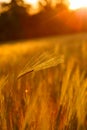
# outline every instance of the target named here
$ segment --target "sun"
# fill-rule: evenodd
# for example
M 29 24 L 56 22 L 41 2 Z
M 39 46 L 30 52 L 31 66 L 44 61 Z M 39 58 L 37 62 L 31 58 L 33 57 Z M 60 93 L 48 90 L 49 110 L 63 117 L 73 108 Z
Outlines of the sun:
M 69 0 L 70 5 L 69 8 L 73 10 L 75 10 L 81 8 L 86 8 L 87 6 L 87 0 Z

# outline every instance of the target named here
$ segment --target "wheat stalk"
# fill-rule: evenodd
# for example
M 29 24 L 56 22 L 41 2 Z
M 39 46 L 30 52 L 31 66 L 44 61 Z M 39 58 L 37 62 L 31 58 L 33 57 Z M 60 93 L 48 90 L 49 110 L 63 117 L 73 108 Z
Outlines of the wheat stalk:
M 54 54 L 46 53 L 46 52 L 41 55 L 37 57 L 39 58 L 36 57 L 36 60 L 35 57 L 33 59 L 32 57 L 30 61 L 29 59 L 29 62 L 27 64 L 22 70 L 17 77 L 17 79 L 19 79 L 26 75 L 27 74 L 31 73 L 32 72 L 40 71 L 41 70 L 46 69 L 57 66 L 59 64 L 64 62 L 64 60 L 63 56 L 58 56 Z M 30 62 L 32 61 L 33 63 Z M 32 64 L 32 66 L 30 65 Z

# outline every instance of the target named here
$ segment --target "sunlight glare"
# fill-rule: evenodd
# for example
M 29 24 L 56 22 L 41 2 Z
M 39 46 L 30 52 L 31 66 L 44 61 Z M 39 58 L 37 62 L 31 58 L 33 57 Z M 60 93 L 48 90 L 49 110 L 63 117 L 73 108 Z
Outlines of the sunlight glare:
M 70 5 L 69 8 L 73 10 L 75 10 L 81 8 L 86 8 L 87 6 L 87 0 L 69 0 Z
M 37 6 L 38 0 L 24 0 L 25 2 L 32 5 L 33 6 Z
M 0 3 L 6 2 L 7 3 L 11 2 L 11 0 L 0 0 Z

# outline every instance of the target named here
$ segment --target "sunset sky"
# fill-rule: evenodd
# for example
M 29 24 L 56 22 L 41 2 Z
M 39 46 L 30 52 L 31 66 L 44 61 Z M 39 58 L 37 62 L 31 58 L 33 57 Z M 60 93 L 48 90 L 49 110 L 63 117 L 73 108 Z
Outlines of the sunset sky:
M 37 6 L 38 1 L 41 1 L 39 0 L 24 0 L 25 2 L 30 4 L 35 5 L 36 4 Z M 12 0 L 0 0 L 0 2 L 10 2 Z M 58 0 L 51 0 L 52 2 L 53 3 L 58 2 Z M 64 0 L 64 3 L 67 3 L 68 0 Z M 60 3 L 61 0 L 59 0 Z
M 82 8 L 82 7 L 87 7 L 87 0 L 64 0 L 64 3 L 68 4 L 69 1 L 69 8 L 75 10 L 75 9 Z M 24 0 L 27 3 L 31 4 L 34 8 L 37 8 L 38 5 L 38 2 L 39 0 Z M 10 2 L 11 0 L 0 0 L 0 2 Z M 58 1 L 58 0 L 52 0 L 53 3 L 55 3 L 56 1 Z M 59 0 L 60 1 L 60 0 Z

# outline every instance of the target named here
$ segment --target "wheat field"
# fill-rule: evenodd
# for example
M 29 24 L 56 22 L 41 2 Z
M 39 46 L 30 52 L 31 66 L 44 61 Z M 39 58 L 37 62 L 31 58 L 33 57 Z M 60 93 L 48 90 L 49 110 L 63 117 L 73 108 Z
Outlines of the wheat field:
M 77 35 L 60 37 L 56 36 L 56 37 L 26 41 L 20 41 L 15 44 L 15 42 L 12 44 L 5 44 L 0 46 L 0 130 L 87 130 L 87 38 L 87 34 L 79 34 Z

